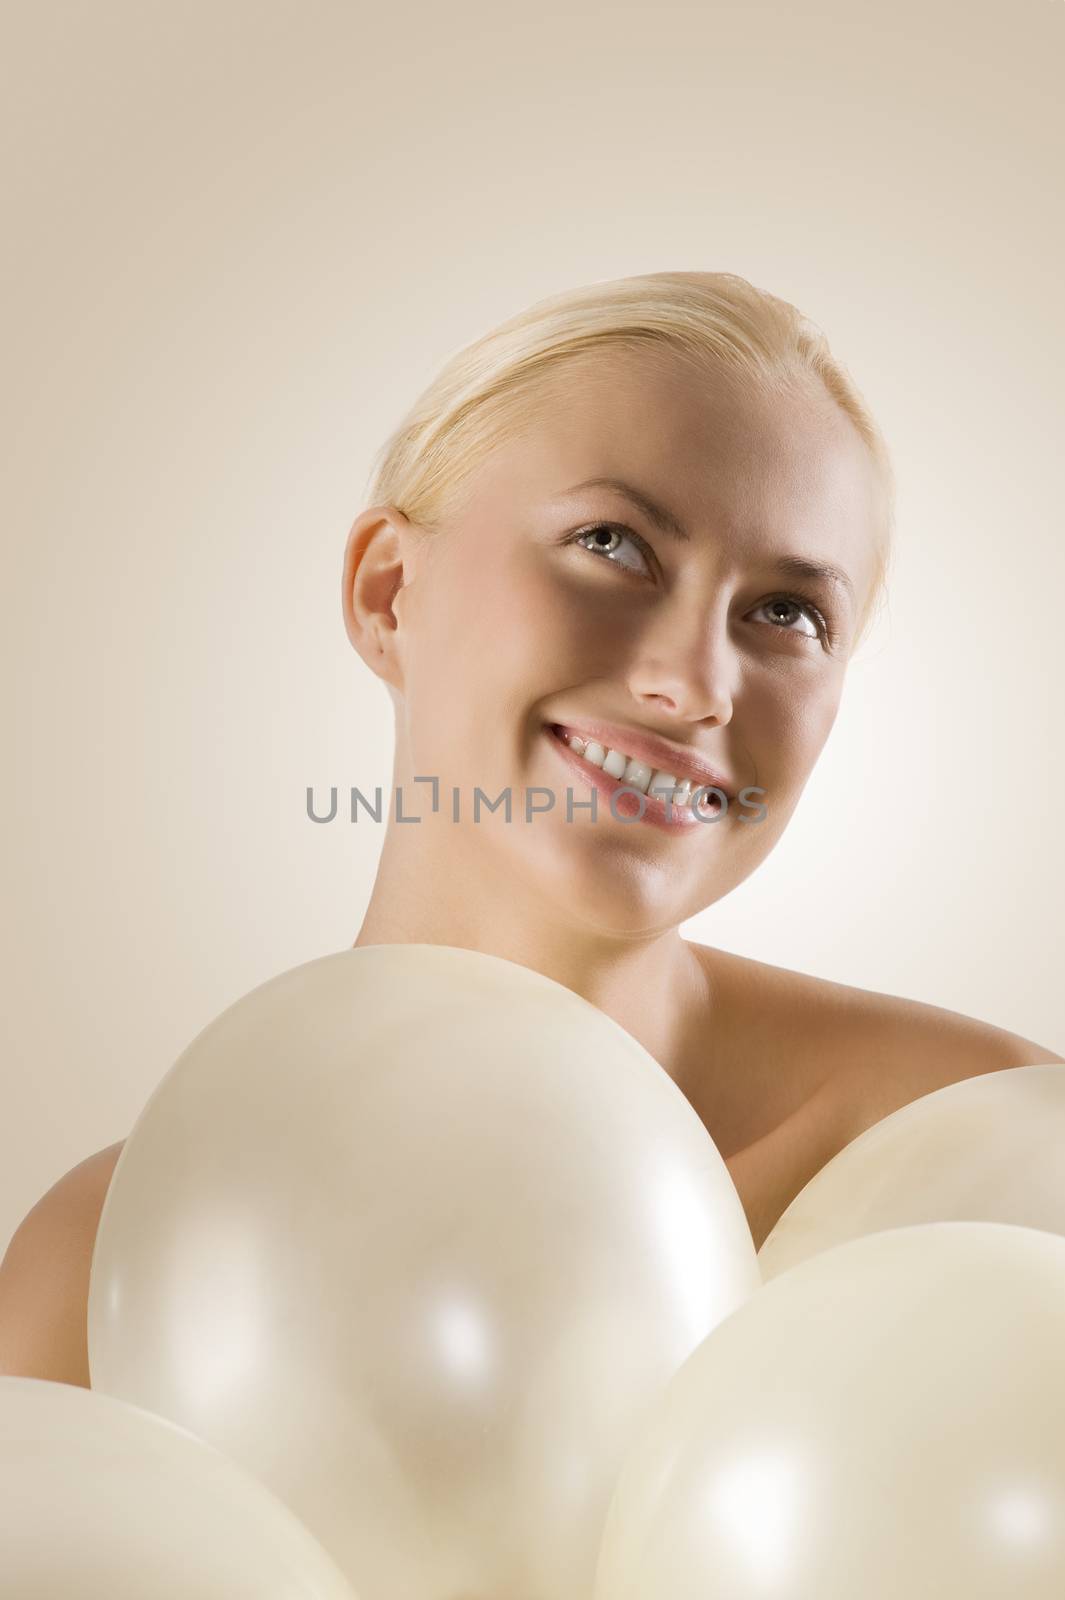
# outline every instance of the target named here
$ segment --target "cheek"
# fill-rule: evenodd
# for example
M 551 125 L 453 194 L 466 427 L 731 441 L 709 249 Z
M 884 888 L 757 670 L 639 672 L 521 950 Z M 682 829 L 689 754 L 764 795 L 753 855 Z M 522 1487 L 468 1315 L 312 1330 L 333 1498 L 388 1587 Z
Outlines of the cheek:
M 793 726 L 791 743 L 796 767 L 801 775 L 801 781 L 805 783 L 822 752 L 836 717 L 839 701 L 838 695 L 812 695 L 802 706 Z
M 838 682 L 817 685 L 796 681 L 785 688 L 779 683 L 766 688 L 746 702 L 737 702 L 735 731 L 740 749 L 746 743 L 755 759 L 763 783 L 772 783 L 780 793 L 797 798 L 817 761 L 831 730 L 839 708 L 840 694 Z
M 823 693 L 812 698 L 806 725 L 806 737 L 814 759 L 819 755 L 833 727 L 840 705 L 842 690 L 842 673 L 838 673 L 826 685 Z
M 485 648 L 492 648 L 498 672 L 505 676 L 537 666 L 541 670 L 572 662 L 594 650 L 598 630 L 605 642 L 611 636 L 616 660 L 616 613 L 612 633 L 597 618 L 579 584 L 563 581 L 543 550 L 532 544 L 528 549 L 509 550 L 506 557 L 487 562 L 476 574 L 467 591 L 466 604 L 473 630 Z
M 411 625 L 408 655 L 410 692 L 419 705 L 479 704 L 484 712 L 497 700 L 552 665 L 567 625 L 560 616 L 557 599 L 536 568 L 488 541 L 459 561 L 442 562 L 429 576 Z

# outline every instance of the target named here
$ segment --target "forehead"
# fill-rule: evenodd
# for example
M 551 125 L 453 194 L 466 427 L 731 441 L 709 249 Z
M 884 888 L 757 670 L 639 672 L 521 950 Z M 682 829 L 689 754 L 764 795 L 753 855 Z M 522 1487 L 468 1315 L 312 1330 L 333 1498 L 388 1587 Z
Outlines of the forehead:
M 773 554 L 815 554 L 847 568 L 859 595 L 873 568 L 877 506 L 876 467 L 855 426 L 813 376 L 800 392 L 745 392 L 734 383 L 701 370 L 669 349 L 596 351 L 570 360 L 546 376 L 525 407 L 520 433 L 495 451 L 477 473 L 475 497 L 501 511 L 515 500 L 543 503 L 590 477 L 617 477 L 633 483 L 674 511 L 694 541 L 710 537 L 744 559 Z

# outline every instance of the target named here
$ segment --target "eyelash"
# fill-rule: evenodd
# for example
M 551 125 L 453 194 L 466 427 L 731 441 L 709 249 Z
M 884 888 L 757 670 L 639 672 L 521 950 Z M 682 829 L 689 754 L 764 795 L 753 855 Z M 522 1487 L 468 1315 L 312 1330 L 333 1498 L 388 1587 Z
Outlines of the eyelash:
M 831 622 L 814 602 L 802 595 L 781 591 L 769 596 L 768 600 L 785 600 L 808 613 L 814 621 L 820 633 L 831 647 L 837 642 L 837 635 Z M 576 542 L 600 530 L 615 531 L 630 538 L 647 556 L 653 558 L 653 553 L 645 540 L 638 534 L 624 525 L 601 521 L 579 528 L 566 542 Z M 613 562 L 609 554 L 598 557 L 633 577 L 640 577 L 614 560 Z M 778 632 L 796 632 L 791 628 L 780 626 Z M 584 546 L 591 553 L 596 553 L 590 547 Z

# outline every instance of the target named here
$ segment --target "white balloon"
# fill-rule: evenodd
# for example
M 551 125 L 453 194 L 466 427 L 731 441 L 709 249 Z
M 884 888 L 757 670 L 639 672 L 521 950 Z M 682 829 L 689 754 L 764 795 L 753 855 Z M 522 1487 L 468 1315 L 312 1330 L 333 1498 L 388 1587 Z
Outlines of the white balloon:
M 179 1426 L 108 1396 L 78 1386 L 38 1379 L 0 1376 L 0 1593 L 8 1600 L 355 1600 L 355 1594 L 332 1561 L 287 1506 L 232 1461 Z
M 886 1230 L 827 1250 L 781 1274 L 712 1332 L 666 1387 L 623 1465 L 607 1517 L 593 1600 L 960 1600 L 1060 1600 L 1065 1591 L 1065 1238 L 1042 1230 L 982 1222 L 943 1222 Z
M 924 1222 L 963 1220 L 1011 1223 L 1065 1234 L 1065 1065 L 1050 1063 L 1007 1069 L 962 1080 L 917 1099 L 868 1128 L 822 1168 L 792 1202 L 761 1246 L 759 1262 L 765 1281 L 823 1249 L 883 1229 Z
M 454 947 L 397 944 L 345 950 L 284 973 L 234 1004 L 199 1035 L 153 1093 L 119 1159 L 101 1218 L 88 1303 L 92 1383 L 187 1425 L 254 1471 L 293 1507 L 359 1587 L 377 1600 L 587 1599 L 605 1512 L 625 1448 L 656 1394 L 703 1337 L 761 1285 L 750 1229 L 726 1165 L 691 1105 L 656 1061 L 618 1024 L 568 989 L 516 963 Z

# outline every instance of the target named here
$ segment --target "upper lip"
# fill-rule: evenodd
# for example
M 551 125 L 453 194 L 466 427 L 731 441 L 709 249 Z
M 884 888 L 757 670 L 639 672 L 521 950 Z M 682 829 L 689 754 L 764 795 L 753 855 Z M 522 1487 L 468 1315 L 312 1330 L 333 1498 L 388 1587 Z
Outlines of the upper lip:
M 581 719 L 576 721 L 554 722 L 549 725 L 595 741 L 607 748 L 614 748 L 642 761 L 654 769 L 674 775 L 679 779 L 688 778 L 721 790 L 731 800 L 735 799 L 734 783 L 690 747 L 680 746 L 644 730 L 592 720 Z

